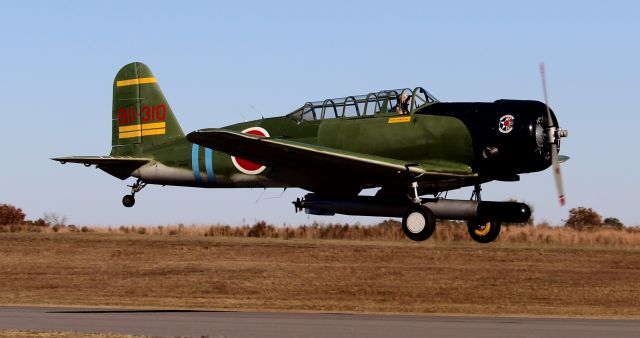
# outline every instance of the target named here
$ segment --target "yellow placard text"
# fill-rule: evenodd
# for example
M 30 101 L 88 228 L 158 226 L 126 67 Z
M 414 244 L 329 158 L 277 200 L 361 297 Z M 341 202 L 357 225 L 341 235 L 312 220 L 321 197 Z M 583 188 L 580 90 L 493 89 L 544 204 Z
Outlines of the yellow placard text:
M 412 117 L 410 116 L 402 116 L 398 117 L 392 117 L 388 119 L 388 123 L 390 124 L 395 123 L 401 123 L 410 122 Z

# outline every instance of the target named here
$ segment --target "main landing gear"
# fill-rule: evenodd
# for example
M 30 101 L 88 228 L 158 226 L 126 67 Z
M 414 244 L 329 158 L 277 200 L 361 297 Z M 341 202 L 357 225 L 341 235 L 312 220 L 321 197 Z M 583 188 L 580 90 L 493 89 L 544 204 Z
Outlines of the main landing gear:
M 412 199 L 413 204 L 406 211 L 402 220 L 402 228 L 405 235 L 410 239 L 416 241 L 424 241 L 431 237 L 435 230 L 436 221 L 432 211 L 427 207 L 421 204 L 422 200 L 419 198 L 417 190 L 417 182 L 413 182 L 412 185 L 414 195 Z
M 426 240 L 432 236 L 435 230 L 436 224 L 434 213 L 427 205 L 434 206 L 428 202 L 424 204 L 418 195 L 417 187 L 417 183 L 412 183 L 413 192 L 412 196 L 408 196 L 413 203 L 406 209 L 402 219 L 402 229 L 405 235 L 410 239 L 414 241 L 422 241 Z M 474 241 L 481 243 L 489 243 L 493 241 L 498 237 L 501 227 L 501 223 L 484 218 L 492 217 L 477 211 L 475 218 L 468 220 L 467 229 L 470 236 Z M 478 183 L 474 188 L 471 199 L 480 202 L 481 200 L 481 188 Z
M 475 219 L 473 220 L 469 220 L 467 224 L 468 232 L 472 239 L 480 243 L 489 243 L 495 240 L 498 236 L 500 232 L 501 227 L 501 223 L 494 221 L 479 219 Z M 480 185 L 475 185 L 472 195 L 471 199 L 475 199 L 477 201 L 481 201 L 481 190 Z
M 135 194 L 141 190 L 146 186 L 146 183 L 144 182 L 140 179 L 138 179 L 134 184 L 130 185 L 127 186 L 132 188 L 131 189 L 131 193 L 130 195 L 126 195 L 122 198 L 122 202 L 124 206 L 129 208 L 133 206 L 135 203 Z
M 414 241 L 424 241 L 431 237 L 435 230 L 435 218 L 431 210 L 425 206 L 418 204 L 409 207 L 405 213 L 402 220 L 402 228 L 405 235 L 410 239 Z

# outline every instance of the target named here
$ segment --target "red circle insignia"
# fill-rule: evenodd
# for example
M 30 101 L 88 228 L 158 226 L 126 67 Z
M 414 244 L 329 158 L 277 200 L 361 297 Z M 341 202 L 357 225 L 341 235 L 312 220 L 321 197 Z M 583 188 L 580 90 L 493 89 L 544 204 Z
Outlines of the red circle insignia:
M 256 175 L 262 172 L 266 167 L 262 165 L 237 157 L 231 156 L 231 159 L 235 167 L 240 171 L 246 174 Z M 259 127 L 252 127 L 244 130 L 241 132 L 244 133 L 259 136 L 268 137 L 270 136 L 268 132 L 263 128 Z

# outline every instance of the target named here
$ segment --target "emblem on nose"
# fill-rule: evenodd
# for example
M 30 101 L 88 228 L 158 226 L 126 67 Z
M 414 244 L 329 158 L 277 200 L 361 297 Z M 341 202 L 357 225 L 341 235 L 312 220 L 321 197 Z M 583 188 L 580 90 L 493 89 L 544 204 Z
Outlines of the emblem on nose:
M 511 115 L 505 115 L 500 118 L 499 123 L 499 131 L 502 133 L 508 133 L 512 131 L 513 130 L 514 122 L 514 117 Z

